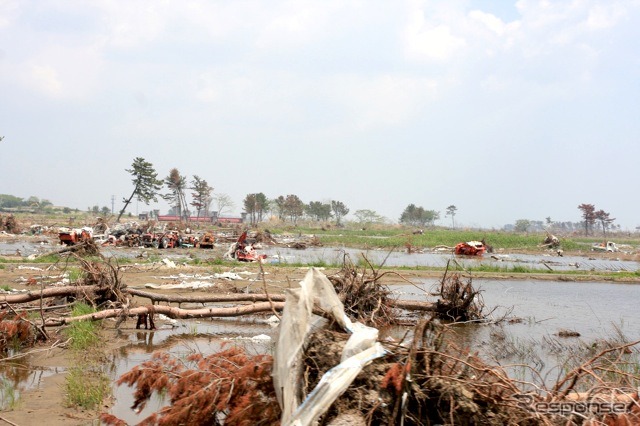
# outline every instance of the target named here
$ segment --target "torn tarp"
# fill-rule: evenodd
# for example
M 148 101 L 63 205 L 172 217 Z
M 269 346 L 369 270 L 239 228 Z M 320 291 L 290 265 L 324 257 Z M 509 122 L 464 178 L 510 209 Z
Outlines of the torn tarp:
M 331 283 L 319 270 L 312 268 L 300 283 L 300 288 L 288 290 L 274 356 L 274 384 L 279 403 L 282 409 L 282 425 L 310 425 L 331 406 L 330 405 L 345 391 L 363 367 L 376 358 L 383 356 L 385 351 L 377 341 L 378 330 L 358 323 L 352 323 L 345 314 L 344 308 Z M 316 387 L 304 401 L 301 386 L 301 361 L 302 349 L 312 328 L 314 303 L 334 319 L 339 325 L 352 334 L 343 351 L 341 363 L 326 373 Z

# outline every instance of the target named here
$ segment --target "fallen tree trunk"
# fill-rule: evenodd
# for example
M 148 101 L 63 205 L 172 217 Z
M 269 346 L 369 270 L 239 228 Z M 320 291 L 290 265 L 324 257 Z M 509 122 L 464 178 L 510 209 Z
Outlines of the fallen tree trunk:
M 149 299 L 153 302 L 186 303 L 200 303 L 223 302 L 237 302 L 241 301 L 256 302 L 269 301 L 270 298 L 273 301 L 284 301 L 286 296 L 279 294 L 270 295 L 262 294 L 247 294 L 243 293 L 227 294 L 218 294 L 203 296 L 191 296 L 169 295 L 155 293 L 134 289 L 128 288 L 123 291 L 124 293 Z
M 220 294 L 204 296 L 189 296 L 167 295 L 150 292 L 134 289 L 125 289 L 124 292 L 135 296 L 147 298 L 153 302 L 186 303 L 202 303 L 225 302 L 260 302 L 265 301 L 284 302 L 286 296 L 281 294 L 245 294 L 243 293 L 222 295 Z M 387 302 L 393 307 L 407 310 L 434 311 L 436 308 L 436 304 L 431 302 L 402 300 L 395 300 L 391 299 Z
M 225 308 L 216 308 L 184 309 L 176 307 L 159 305 L 153 305 L 133 308 L 128 310 L 118 309 L 110 309 L 84 315 L 72 317 L 49 318 L 45 322 L 45 326 L 49 327 L 54 326 L 60 326 L 78 321 L 90 320 L 92 321 L 125 316 L 132 317 L 144 314 L 163 314 L 170 318 L 177 319 L 207 318 L 212 317 L 232 317 L 267 312 L 280 311 L 284 310 L 285 302 L 261 302 L 248 305 Z M 410 302 L 405 306 L 409 306 L 413 309 L 424 309 L 427 304 L 419 302 Z M 314 309 L 314 313 L 322 314 L 322 311 Z
M 267 302 L 270 300 L 274 302 L 285 302 L 285 295 L 279 294 L 246 294 L 242 293 L 232 294 L 219 294 L 203 296 L 193 296 L 167 295 L 128 288 L 123 290 L 123 293 L 145 298 L 149 299 L 154 303 L 158 302 L 177 303 L 220 303 L 243 302 Z M 103 288 L 93 285 L 86 286 L 69 286 L 33 291 L 26 293 L 14 295 L 4 295 L 0 296 L 0 303 L 4 302 L 12 304 L 24 303 L 47 298 L 67 296 L 73 296 L 79 294 L 85 294 L 101 290 Z M 393 307 L 407 310 L 434 311 L 437 304 L 430 302 L 402 300 L 396 300 L 390 299 L 389 304 Z
M 179 319 L 201 318 L 214 317 L 231 317 L 266 312 L 270 312 L 273 310 L 281 311 L 285 306 L 285 302 L 262 302 L 249 305 L 225 308 L 217 308 L 183 309 L 169 306 L 155 305 L 134 308 L 126 310 L 120 309 L 113 309 L 105 310 L 94 313 L 72 317 L 49 318 L 45 322 L 45 326 L 61 326 L 72 322 L 88 320 L 99 320 L 124 316 L 132 317 L 144 314 L 163 314 L 170 318 Z
M 11 304 L 18 303 L 24 303 L 46 298 L 66 296 L 71 296 L 79 294 L 84 294 L 101 290 L 101 288 L 94 285 L 88 285 L 84 286 L 69 286 L 45 289 L 43 290 L 36 290 L 25 293 L 13 295 L 0 295 L 0 304 L 2 302 Z

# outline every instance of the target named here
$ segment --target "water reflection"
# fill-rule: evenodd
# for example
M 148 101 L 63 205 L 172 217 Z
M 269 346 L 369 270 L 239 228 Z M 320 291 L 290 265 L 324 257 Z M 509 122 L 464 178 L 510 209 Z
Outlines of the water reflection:
M 508 315 L 509 319 L 496 324 L 459 324 L 448 326 L 451 342 L 480 356 L 490 363 L 504 366 L 511 377 L 540 385 L 555 383 L 559 375 L 566 373 L 567 365 L 587 355 L 592 356 L 609 345 L 640 340 L 640 313 L 636 307 L 640 289 L 637 284 L 625 284 L 598 282 L 520 281 L 511 280 L 497 281 L 475 279 L 472 284 L 482 290 L 481 296 L 488 308 L 498 307 L 491 316 L 495 319 Z M 423 300 L 434 285 L 434 280 L 422 280 L 421 286 L 393 285 L 393 289 L 402 299 Z M 568 330 L 578 332 L 580 337 L 561 337 L 559 332 Z M 407 332 L 403 327 L 387 331 L 397 338 Z M 631 354 L 629 361 L 638 369 L 638 351 Z M 410 334 L 405 340 L 412 339 Z
M 36 388 L 41 385 L 44 379 L 48 377 L 66 371 L 61 367 L 34 367 L 30 362 L 30 357 L 28 356 L 15 361 L 8 361 L 0 364 L 0 410 L 10 409 L 18 401 L 20 394 L 28 390 Z
M 206 355 L 218 352 L 230 344 L 243 347 L 248 354 L 270 353 L 277 330 L 269 325 L 252 320 L 231 319 L 227 320 L 203 321 L 185 321 L 178 326 L 160 325 L 162 321 L 156 321 L 160 328 L 154 331 L 140 330 L 121 330 L 116 333 L 122 338 L 126 338 L 129 343 L 112 355 L 110 362 L 113 367 L 111 371 L 114 382 L 125 373 L 151 359 L 153 353 L 157 351 L 165 351 L 178 358 L 185 359 L 189 354 L 198 353 Z M 146 417 L 162 408 L 167 402 L 161 397 L 152 399 L 142 411 L 135 413 L 130 408 L 133 401 L 133 389 L 125 385 L 119 386 L 114 383 L 113 392 L 115 402 L 110 412 L 129 424 L 136 424 Z M 256 335 L 270 336 L 271 340 L 261 339 L 253 340 Z

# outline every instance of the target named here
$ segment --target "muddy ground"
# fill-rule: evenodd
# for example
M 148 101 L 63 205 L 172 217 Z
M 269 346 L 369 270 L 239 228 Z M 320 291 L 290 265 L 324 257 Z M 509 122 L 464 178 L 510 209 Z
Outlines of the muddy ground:
M 99 424 L 98 417 L 100 412 L 108 410 L 113 401 L 107 400 L 101 410 L 87 411 L 66 407 L 64 403 L 64 393 L 65 373 L 61 372 L 44 379 L 40 386 L 22 393 L 17 404 L 13 409 L 0 412 L 0 424 L 32 425 L 45 423 L 49 426 L 62 425 L 80 425 Z M 255 264 L 239 264 L 235 266 L 190 266 L 178 264 L 176 268 L 170 268 L 160 262 L 155 264 L 125 265 L 122 269 L 122 280 L 127 286 L 144 289 L 146 283 L 178 283 L 181 279 L 176 275 L 181 274 L 189 275 L 231 272 L 238 274 L 242 279 L 230 281 L 218 279 L 216 287 L 203 290 L 171 290 L 166 293 L 185 295 L 206 294 L 213 292 L 225 293 L 239 291 L 249 291 L 262 292 L 265 284 L 258 278 L 259 266 Z M 66 266 L 61 263 L 53 265 L 4 263 L 4 269 L 0 269 L 0 286 L 8 285 L 12 288 L 33 290 L 33 280 L 38 281 L 43 276 L 58 275 Z M 308 268 L 299 268 L 265 265 L 265 280 L 269 293 L 281 293 L 285 288 L 293 286 L 302 279 Z M 35 368 L 58 367 L 66 367 L 70 366 L 69 350 L 62 347 L 50 348 L 53 342 L 49 341 L 39 345 L 30 357 L 29 364 Z M 603 280 L 602 277 L 585 275 L 577 276 L 569 276 L 565 274 L 514 274 L 478 273 L 473 276 L 487 278 L 565 280 Z M 398 275 L 390 274 L 385 277 L 386 284 L 399 283 L 418 278 L 433 278 L 434 284 L 443 273 L 436 271 L 418 271 L 398 270 Z M 126 345 L 126 340 L 116 337 L 115 320 L 105 320 L 103 331 L 104 352 L 115 351 L 119 346 Z M 129 319 L 119 328 L 126 333 L 135 332 L 135 319 Z M 134 304 L 145 305 L 149 303 L 146 299 L 133 300 Z M 51 336 L 58 336 L 57 330 L 48 330 Z M 337 271 L 329 268 L 325 273 L 330 274 Z M 600 253 L 596 256 L 611 256 L 611 254 Z M 174 279 L 159 278 L 175 275 Z M 626 278 L 627 281 L 640 281 L 633 278 Z M 627 260 L 638 260 L 635 255 Z M 621 254 L 615 253 L 616 257 L 621 258 Z

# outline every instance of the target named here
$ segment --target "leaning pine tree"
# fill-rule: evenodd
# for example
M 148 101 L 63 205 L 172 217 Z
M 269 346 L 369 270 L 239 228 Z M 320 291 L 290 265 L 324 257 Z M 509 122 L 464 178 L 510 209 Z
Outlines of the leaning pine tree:
M 128 199 L 123 199 L 124 205 L 118 216 L 116 222 L 119 222 L 126 209 L 136 195 L 140 200 L 147 204 L 152 200 L 157 202 L 157 196 L 158 192 L 162 187 L 163 181 L 157 179 L 157 173 L 152 164 L 140 157 L 136 157 L 133 162 L 131 169 L 126 169 L 133 177 L 132 181 L 134 185 L 134 190 Z

